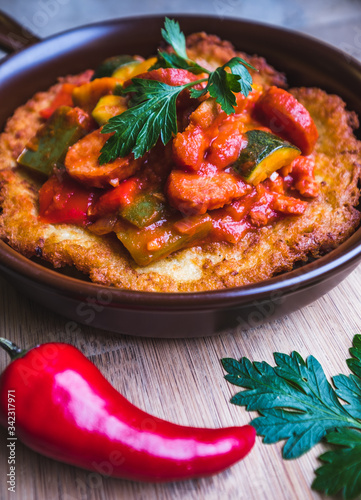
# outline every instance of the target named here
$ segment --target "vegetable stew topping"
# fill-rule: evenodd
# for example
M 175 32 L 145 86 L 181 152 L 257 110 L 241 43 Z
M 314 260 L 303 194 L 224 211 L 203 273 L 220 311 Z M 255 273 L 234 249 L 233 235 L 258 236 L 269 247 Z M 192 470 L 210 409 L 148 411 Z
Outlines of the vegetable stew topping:
M 221 241 L 231 243 L 239 242 L 246 234 L 288 216 L 302 215 L 307 207 L 307 200 L 318 195 L 318 184 L 314 177 L 313 150 L 319 134 L 308 111 L 286 90 L 252 84 L 251 66 L 237 56 L 212 72 L 187 58 L 184 36 L 176 22 L 166 19 L 163 36 L 175 52 L 158 52 L 158 56 L 145 60 L 138 56 L 118 56 L 105 61 L 96 71 L 92 80 L 75 85 L 63 85 L 52 104 L 40 114 L 46 121 L 18 159 L 19 164 L 49 176 L 39 192 L 40 219 L 49 223 L 68 223 L 82 225 L 99 235 L 114 232 L 138 265 L 146 265 L 183 248 Z

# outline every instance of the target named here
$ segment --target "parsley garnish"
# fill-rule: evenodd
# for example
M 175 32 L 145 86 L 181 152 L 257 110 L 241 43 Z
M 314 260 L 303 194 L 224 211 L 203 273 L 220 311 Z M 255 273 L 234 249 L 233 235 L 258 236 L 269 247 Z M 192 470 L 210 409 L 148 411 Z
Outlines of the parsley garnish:
M 346 500 L 351 500 L 361 494 L 361 432 L 353 429 L 343 429 L 342 432 L 332 432 L 327 435 L 326 439 L 328 444 L 335 445 L 335 450 L 326 452 L 318 458 L 326 464 L 316 470 L 316 478 L 313 483 L 313 489 L 324 492 L 329 495 L 334 495 L 343 489 L 343 495 Z
M 217 102 L 221 105 L 222 109 L 228 114 L 234 113 L 234 108 L 236 105 L 236 99 L 234 93 L 242 92 L 247 97 L 252 88 L 252 78 L 245 65 L 251 68 L 253 68 L 242 59 L 238 57 L 234 57 L 224 65 L 218 68 L 209 75 L 208 82 L 205 88 L 201 90 L 191 89 L 191 96 L 197 98 L 202 96 L 209 92 L 211 96 L 215 98 Z M 225 67 L 231 69 L 231 73 L 226 72 Z
M 176 106 L 176 100 L 181 91 L 194 83 L 178 86 L 170 86 L 164 83 L 153 80 L 138 79 L 134 78 L 131 84 L 126 91 L 135 93 L 131 101 L 137 104 L 125 112 L 112 118 L 102 129 L 102 133 L 115 132 L 108 140 L 102 149 L 99 164 L 107 163 L 118 157 L 124 157 L 132 151 L 136 158 L 140 157 L 155 145 L 160 135 L 163 144 L 166 144 L 177 131 Z
M 257 411 L 261 414 L 251 422 L 259 435 L 264 436 L 264 443 L 274 443 L 281 440 L 286 440 L 283 450 L 283 458 L 288 459 L 299 457 L 323 439 L 334 448 L 322 455 L 319 459 L 325 463 L 317 471 L 312 488 L 330 494 L 335 494 L 342 490 L 345 499 L 350 500 L 361 494 L 361 335 L 355 335 L 350 353 L 353 357 L 346 362 L 353 374 L 333 376 L 334 387 L 329 383 L 319 362 L 310 355 L 306 361 L 295 351 L 290 355 L 275 352 L 274 357 L 277 366 L 273 367 L 265 362 L 252 362 L 245 357 L 239 361 L 229 358 L 222 359 L 222 364 L 228 373 L 225 377 L 230 383 L 246 389 L 232 397 L 231 402 L 237 405 L 244 406 L 251 411 Z
M 114 133 L 102 148 L 99 160 L 100 165 L 107 163 L 132 152 L 136 158 L 141 157 L 155 145 L 160 136 L 164 146 L 177 132 L 176 100 L 182 90 L 207 82 L 205 88 L 201 90 L 191 89 L 191 97 L 197 98 L 209 92 L 216 100 L 227 114 L 235 113 L 236 101 L 234 92 L 242 92 L 246 97 L 251 90 L 252 79 L 246 67 L 255 69 L 241 58 L 235 57 L 222 66 L 212 72 L 202 67 L 187 57 L 185 37 L 176 21 L 166 18 L 162 35 L 165 41 L 173 47 L 174 53 L 158 51 L 157 63 L 150 69 L 165 68 L 172 68 L 185 69 L 195 74 L 205 73 L 209 76 L 184 85 L 172 86 L 153 80 L 134 78 L 131 85 L 122 90 L 121 94 L 132 94 L 129 102 L 130 108 L 120 115 L 111 118 L 103 128 L 102 133 Z
M 168 44 L 172 46 L 176 54 L 185 59 L 187 59 L 186 46 L 186 42 L 185 37 L 183 33 L 180 29 L 179 23 L 175 21 L 165 17 L 164 29 L 163 27 L 161 31 L 163 38 Z
M 184 35 L 180 30 L 179 23 L 168 18 L 165 18 L 164 29 L 162 28 L 161 32 L 164 40 L 173 48 L 174 53 L 169 53 L 158 50 L 158 61 L 149 69 L 168 68 L 172 68 L 185 69 L 195 74 L 204 73 L 210 74 L 210 71 L 209 71 L 188 58 L 186 50 L 186 40 Z

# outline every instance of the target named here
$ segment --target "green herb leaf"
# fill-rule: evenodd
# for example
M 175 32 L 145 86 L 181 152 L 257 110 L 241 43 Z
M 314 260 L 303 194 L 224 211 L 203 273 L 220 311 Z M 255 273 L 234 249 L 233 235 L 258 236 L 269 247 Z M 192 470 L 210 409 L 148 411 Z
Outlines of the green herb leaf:
M 354 429 L 341 429 L 337 432 L 328 433 L 325 440 L 330 444 L 335 445 L 334 450 L 325 453 L 319 457 L 325 464 L 316 470 L 316 478 L 313 483 L 312 487 L 317 490 L 326 492 L 326 494 L 333 495 L 342 490 L 344 498 L 347 500 L 353 499 L 361 494 L 361 431 Z M 353 340 L 353 346 L 350 351 L 352 358 L 347 360 L 347 365 L 354 373 L 348 376 L 342 375 L 336 375 L 333 379 L 338 397 L 349 403 L 344 407 L 359 423 L 361 420 L 361 335 L 356 335 Z
M 234 75 L 238 75 L 239 77 L 240 91 L 247 97 L 252 90 L 252 78 L 247 68 L 247 67 L 251 69 L 256 70 L 253 66 L 248 63 L 243 59 L 239 57 L 234 57 L 223 66 L 225 67 L 229 67 Z
M 194 61 L 189 59 L 186 52 L 186 42 L 184 34 L 180 30 L 179 23 L 166 17 L 165 20 L 164 29 L 161 30 L 164 40 L 172 46 L 175 52 L 176 53 L 170 53 L 158 51 L 157 61 L 150 69 L 150 70 L 162 68 L 171 68 L 184 69 L 190 71 L 195 74 L 205 73 L 209 73 L 208 69 L 203 68 Z
M 336 390 L 338 397 L 350 404 L 344 406 L 347 410 L 353 417 L 357 419 L 361 419 L 361 382 L 360 378 L 356 376 L 351 374 L 350 376 L 340 375 L 333 377 L 333 381 L 337 389 Z
M 357 376 L 361 378 L 361 335 L 355 335 L 354 339 L 353 340 L 353 348 L 350 348 L 350 354 L 354 357 L 347 360 L 347 363 L 349 367 Z
M 356 335 L 353 340 L 353 348 L 350 348 L 350 352 L 353 357 L 346 361 L 348 366 L 354 373 L 348 376 L 340 375 L 333 377 L 333 381 L 337 389 L 337 396 L 348 403 L 345 407 L 350 414 L 355 418 L 361 420 L 361 335 Z
M 343 489 L 343 495 L 346 500 L 350 500 L 361 494 L 361 432 L 353 429 L 342 429 L 338 432 L 329 433 L 326 437 L 328 443 L 336 446 L 335 451 L 329 451 L 320 456 L 320 460 L 326 463 L 316 470 L 316 478 L 312 485 L 313 489 L 324 492 L 329 495 L 334 495 Z
M 162 82 L 135 78 L 131 85 L 127 87 L 126 92 L 135 92 L 131 102 L 135 105 L 123 113 L 110 119 L 108 123 L 102 128 L 102 133 L 115 132 L 102 148 L 99 163 L 103 164 L 112 161 L 118 157 L 124 157 L 133 151 L 135 159 L 142 156 L 155 145 L 160 135 L 163 144 L 166 144 L 177 131 L 176 106 L 176 100 L 179 94 L 188 84 L 180 86 L 170 86 Z
M 248 410 L 255 410 L 262 414 L 250 423 L 256 428 L 258 434 L 264 436 L 264 443 L 273 443 L 283 439 L 287 440 L 283 450 L 283 457 L 287 459 L 295 458 L 303 454 L 316 444 L 329 432 L 337 428 L 346 427 L 361 428 L 361 423 L 352 416 L 339 401 L 336 393 L 327 380 L 321 366 L 315 358 L 311 356 L 305 361 L 296 351 L 289 355 L 278 353 L 274 355 L 277 366 L 273 368 L 267 363 L 250 362 L 247 358 L 243 358 L 238 362 L 227 359 L 222 361 L 223 365 L 228 373 L 225 377 L 230 383 L 249 389 L 238 393 L 230 401 L 236 405 L 246 406 Z
M 199 83 L 207 81 L 207 79 L 202 79 L 178 86 L 170 86 L 158 81 L 133 78 L 133 83 L 119 93 L 124 94 L 132 94 L 129 103 L 130 109 L 119 115 L 110 119 L 108 123 L 102 128 L 103 133 L 115 132 L 103 146 L 99 160 L 100 165 L 107 163 L 133 152 L 136 159 L 141 156 L 155 145 L 159 137 L 165 145 L 177 131 L 176 100 L 181 91 L 189 87 L 193 87 Z M 166 18 L 162 33 L 164 40 L 172 46 L 175 53 L 158 52 L 158 60 L 151 69 L 166 68 L 175 68 L 188 70 L 195 74 L 204 73 L 209 74 L 207 85 L 203 90 L 191 89 L 191 96 L 196 98 L 209 92 L 216 100 L 227 114 L 234 113 L 236 103 L 235 92 L 242 92 L 247 96 L 251 88 L 252 79 L 246 67 L 254 68 L 241 58 L 235 57 L 219 68 L 211 72 L 187 58 L 185 37 L 176 21 Z M 231 72 L 226 71 L 227 66 Z
M 237 76 L 226 72 L 222 68 L 218 68 L 209 75 L 208 83 L 204 90 L 191 89 L 191 96 L 197 98 L 209 92 L 210 96 L 215 98 L 222 108 L 227 114 L 235 113 L 236 99 L 234 93 L 240 91 L 240 87 Z
M 235 113 L 236 99 L 234 93 L 242 92 L 247 97 L 250 91 L 252 91 L 252 78 L 244 64 L 253 69 L 255 68 L 239 57 L 234 57 L 222 66 L 218 68 L 209 75 L 207 86 L 202 90 L 191 89 L 191 97 L 198 98 L 209 92 L 211 96 L 215 98 L 222 108 L 227 114 Z M 232 71 L 230 73 L 226 71 L 227 66 Z
M 228 381 L 238 386 L 248 389 L 235 395 L 231 401 L 236 404 L 244 405 L 250 410 L 258 410 L 261 416 L 251 422 L 260 434 L 265 436 L 264 441 L 270 443 L 283 439 L 287 439 L 283 452 L 284 458 L 295 458 L 315 444 L 323 437 L 334 448 L 320 456 L 320 460 L 325 463 L 318 469 L 312 487 L 333 496 L 342 490 L 345 500 L 351 500 L 361 495 L 361 335 L 355 335 L 353 342 L 353 347 L 349 350 L 352 356 L 346 363 L 353 372 L 350 376 L 338 375 L 332 378 L 337 391 L 329 384 L 319 363 L 311 355 L 305 362 L 299 354 L 294 352 L 290 355 L 274 353 L 277 366 L 273 368 L 266 363 L 252 363 L 244 357 L 239 362 L 230 358 L 222 360 L 223 366 L 228 373 L 225 377 Z M 343 406 L 338 398 L 346 402 Z
M 182 58 L 187 60 L 186 46 L 186 42 L 185 37 L 183 33 L 180 29 L 179 23 L 172 19 L 165 18 L 164 28 L 162 28 L 161 32 L 164 40 L 172 46 L 176 54 Z

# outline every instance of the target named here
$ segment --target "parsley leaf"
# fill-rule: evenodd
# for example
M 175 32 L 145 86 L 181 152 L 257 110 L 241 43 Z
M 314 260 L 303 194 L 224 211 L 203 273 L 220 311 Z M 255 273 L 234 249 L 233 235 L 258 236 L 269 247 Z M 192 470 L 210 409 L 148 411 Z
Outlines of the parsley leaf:
M 337 389 L 336 390 L 338 397 L 350 404 L 344 406 L 347 410 L 353 417 L 357 419 L 361 419 L 361 379 L 357 376 L 351 374 L 350 376 L 340 375 L 333 377 L 333 381 Z
M 192 87 L 207 80 L 204 78 L 182 85 L 171 86 L 159 81 L 133 78 L 131 84 L 116 94 L 131 94 L 129 102 L 130 108 L 120 115 L 111 118 L 101 131 L 105 133 L 115 132 L 107 141 L 103 147 L 99 159 L 99 164 L 102 165 L 133 152 L 135 158 L 142 156 L 155 145 L 159 137 L 165 145 L 177 132 L 176 100 L 181 91 L 188 87 Z M 170 68 L 184 69 L 196 74 L 205 73 L 209 75 L 206 88 L 201 90 L 191 89 L 191 97 L 197 98 L 204 95 L 208 92 L 228 115 L 235 112 L 236 100 L 234 93 L 243 92 L 246 97 L 251 90 L 252 79 L 246 67 L 254 68 L 241 58 L 235 57 L 219 68 L 211 72 L 187 58 L 185 37 L 176 21 L 166 18 L 162 33 L 164 40 L 172 46 L 174 53 L 158 52 L 158 61 L 149 69 Z M 225 71 L 228 67 L 230 72 Z
M 328 494 L 335 494 L 342 490 L 345 499 L 349 500 L 361 494 L 361 431 L 353 429 L 342 429 L 337 432 L 330 433 L 326 437 L 326 441 L 330 444 L 336 445 L 334 449 L 320 456 L 320 460 L 327 463 L 316 470 L 316 478 L 313 483 L 312 487 L 317 490 L 322 491 Z M 344 375 L 336 375 L 333 379 L 338 397 L 349 403 L 344 406 L 350 414 L 361 422 L 361 335 L 356 335 L 353 340 L 353 347 L 349 349 L 352 357 L 346 361 L 348 366 L 353 373 L 348 376 Z
M 251 423 L 256 429 L 258 434 L 264 436 L 264 443 L 273 443 L 283 439 L 287 440 L 283 450 L 283 457 L 287 459 L 295 458 L 306 452 L 323 438 L 329 431 L 343 427 L 356 427 L 361 429 L 361 423 L 354 419 L 340 402 L 335 391 L 327 380 L 321 366 L 315 358 L 311 356 L 305 361 L 296 351 L 289 355 L 278 353 L 273 354 L 277 365 L 274 369 L 267 363 L 250 362 L 247 358 L 242 358 L 239 363 L 233 359 L 231 363 L 227 358 L 221 361 L 228 374 L 224 377 L 231 383 L 249 389 L 238 393 L 230 401 L 235 404 L 245 406 L 250 410 L 256 410 L 262 415 L 254 419 Z
M 209 75 L 207 86 L 201 90 L 191 89 L 191 97 L 197 98 L 202 96 L 209 92 L 211 96 L 215 98 L 222 108 L 227 114 L 235 113 L 236 99 L 234 93 L 242 92 L 247 97 L 250 91 L 252 91 L 252 78 L 244 64 L 253 69 L 255 68 L 239 57 L 234 57 L 222 66 L 218 68 Z M 227 66 L 232 71 L 230 73 L 226 71 Z
M 166 17 L 165 20 L 164 27 L 161 31 L 163 38 L 168 44 L 172 46 L 176 54 L 183 59 L 187 59 L 186 46 L 186 42 L 185 37 L 183 33 L 180 29 L 179 23 L 174 20 L 170 19 Z
M 151 70 L 161 68 L 175 68 L 188 70 L 195 74 L 205 73 L 209 73 L 209 71 L 188 58 L 186 51 L 186 42 L 184 34 L 180 30 L 179 23 L 166 17 L 164 24 L 165 28 L 161 30 L 162 35 L 164 40 L 174 49 L 175 53 L 169 53 L 161 51 L 158 51 L 158 61 L 149 69 Z
M 354 373 L 348 376 L 340 375 L 333 377 L 333 381 L 337 389 L 337 396 L 348 403 L 346 407 L 348 411 L 353 417 L 361 420 L 361 335 L 356 335 L 353 340 L 353 348 L 350 349 L 350 352 L 353 357 L 346 361 L 348 366 Z
M 99 160 L 100 165 L 107 163 L 118 157 L 123 157 L 133 151 L 135 159 L 142 156 L 155 145 L 160 135 L 163 144 L 166 144 L 177 131 L 176 106 L 176 100 L 181 91 L 189 85 L 175 86 L 170 86 L 162 82 L 135 78 L 125 91 L 134 93 L 132 101 L 135 105 L 123 113 L 112 118 L 108 122 L 102 129 L 103 133 L 115 132 L 103 146 Z
M 346 500 L 350 500 L 361 494 L 361 432 L 353 429 L 343 429 L 339 432 L 333 432 L 328 434 L 326 438 L 327 442 L 337 446 L 334 451 L 328 451 L 319 457 L 321 461 L 327 463 L 316 470 L 316 477 L 312 485 L 313 489 L 324 492 L 329 495 L 334 495 L 343 489 L 343 495 Z
M 352 373 L 348 375 L 338 375 L 332 378 L 336 391 L 328 382 L 321 366 L 313 356 L 308 357 L 306 361 L 295 351 L 290 355 L 275 353 L 274 356 L 277 366 L 273 367 L 266 363 L 252 362 L 245 358 L 238 361 L 228 357 L 222 360 L 223 366 L 228 373 L 225 377 L 230 383 L 247 389 L 236 394 L 230 401 L 235 404 L 246 406 L 248 410 L 256 410 L 261 414 L 251 422 L 259 434 L 264 436 L 264 443 L 272 443 L 283 439 L 287 439 L 283 451 L 284 458 L 296 458 L 323 439 L 333 448 L 319 457 L 324 464 L 316 470 L 316 477 L 311 488 L 332 495 L 336 494 L 342 490 L 345 500 L 351 500 L 361 495 L 361 335 L 356 335 L 353 340 L 353 346 L 350 350 L 352 357 L 346 361 Z M 342 404 L 341 399 L 347 404 Z
M 243 59 L 239 57 L 234 57 L 223 66 L 225 67 L 229 67 L 234 75 L 238 75 L 239 77 L 240 91 L 247 97 L 248 93 L 252 91 L 252 78 L 247 68 L 247 67 L 251 69 L 255 70 L 255 68 Z

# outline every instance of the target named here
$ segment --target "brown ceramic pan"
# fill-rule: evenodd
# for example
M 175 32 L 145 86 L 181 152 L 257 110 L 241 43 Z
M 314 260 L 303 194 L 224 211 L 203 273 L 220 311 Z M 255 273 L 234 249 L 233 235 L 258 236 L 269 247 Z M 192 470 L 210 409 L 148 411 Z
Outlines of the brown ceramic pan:
M 0 241 L 0 270 L 9 282 L 30 298 L 70 319 L 69 329 L 77 322 L 119 333 L 155 337 L 194 337 L 221 333 L 232 327 L 246 328 L 258 325 L 307 305 L 333 288 L 356 267 L 361 257 L 361 228 L 352 237 L 331 253 L 316 261 L 262 283 L 220 291 L 174 294 L 124 291 L 73 278 L 48 269 L 21 256 L 4 243 Z M 37 91 L 46 89 L 55 82 L 58 76 L 93 68 L 104 59 L 116 54 L 135 53 L 147 56 L 155 52 L 160 40 L 160 30 L 165 19 L 161 16 L 128 18 L 81 27 L 40 41 L 12 21 L 0 16 L 0 22 L 7 24 L 0 35 L 0 45 L 9 52 L 24 47 L 0 63 L 0 130 L 14 110 Z M 203 30 L 229 40 L 240 50 L 263 56 L 278 69 L 285 72 L 291 85 L 319 86 L 329 92 L 339 94 L 347 103 L 348 108 L 354 110 L 361 116 L 361 63 L 332 47 L 304 35 L 283 29 L 245 21 L 212 17 L 174 15 L 180 22 L 181 27 L 186 34 Z

